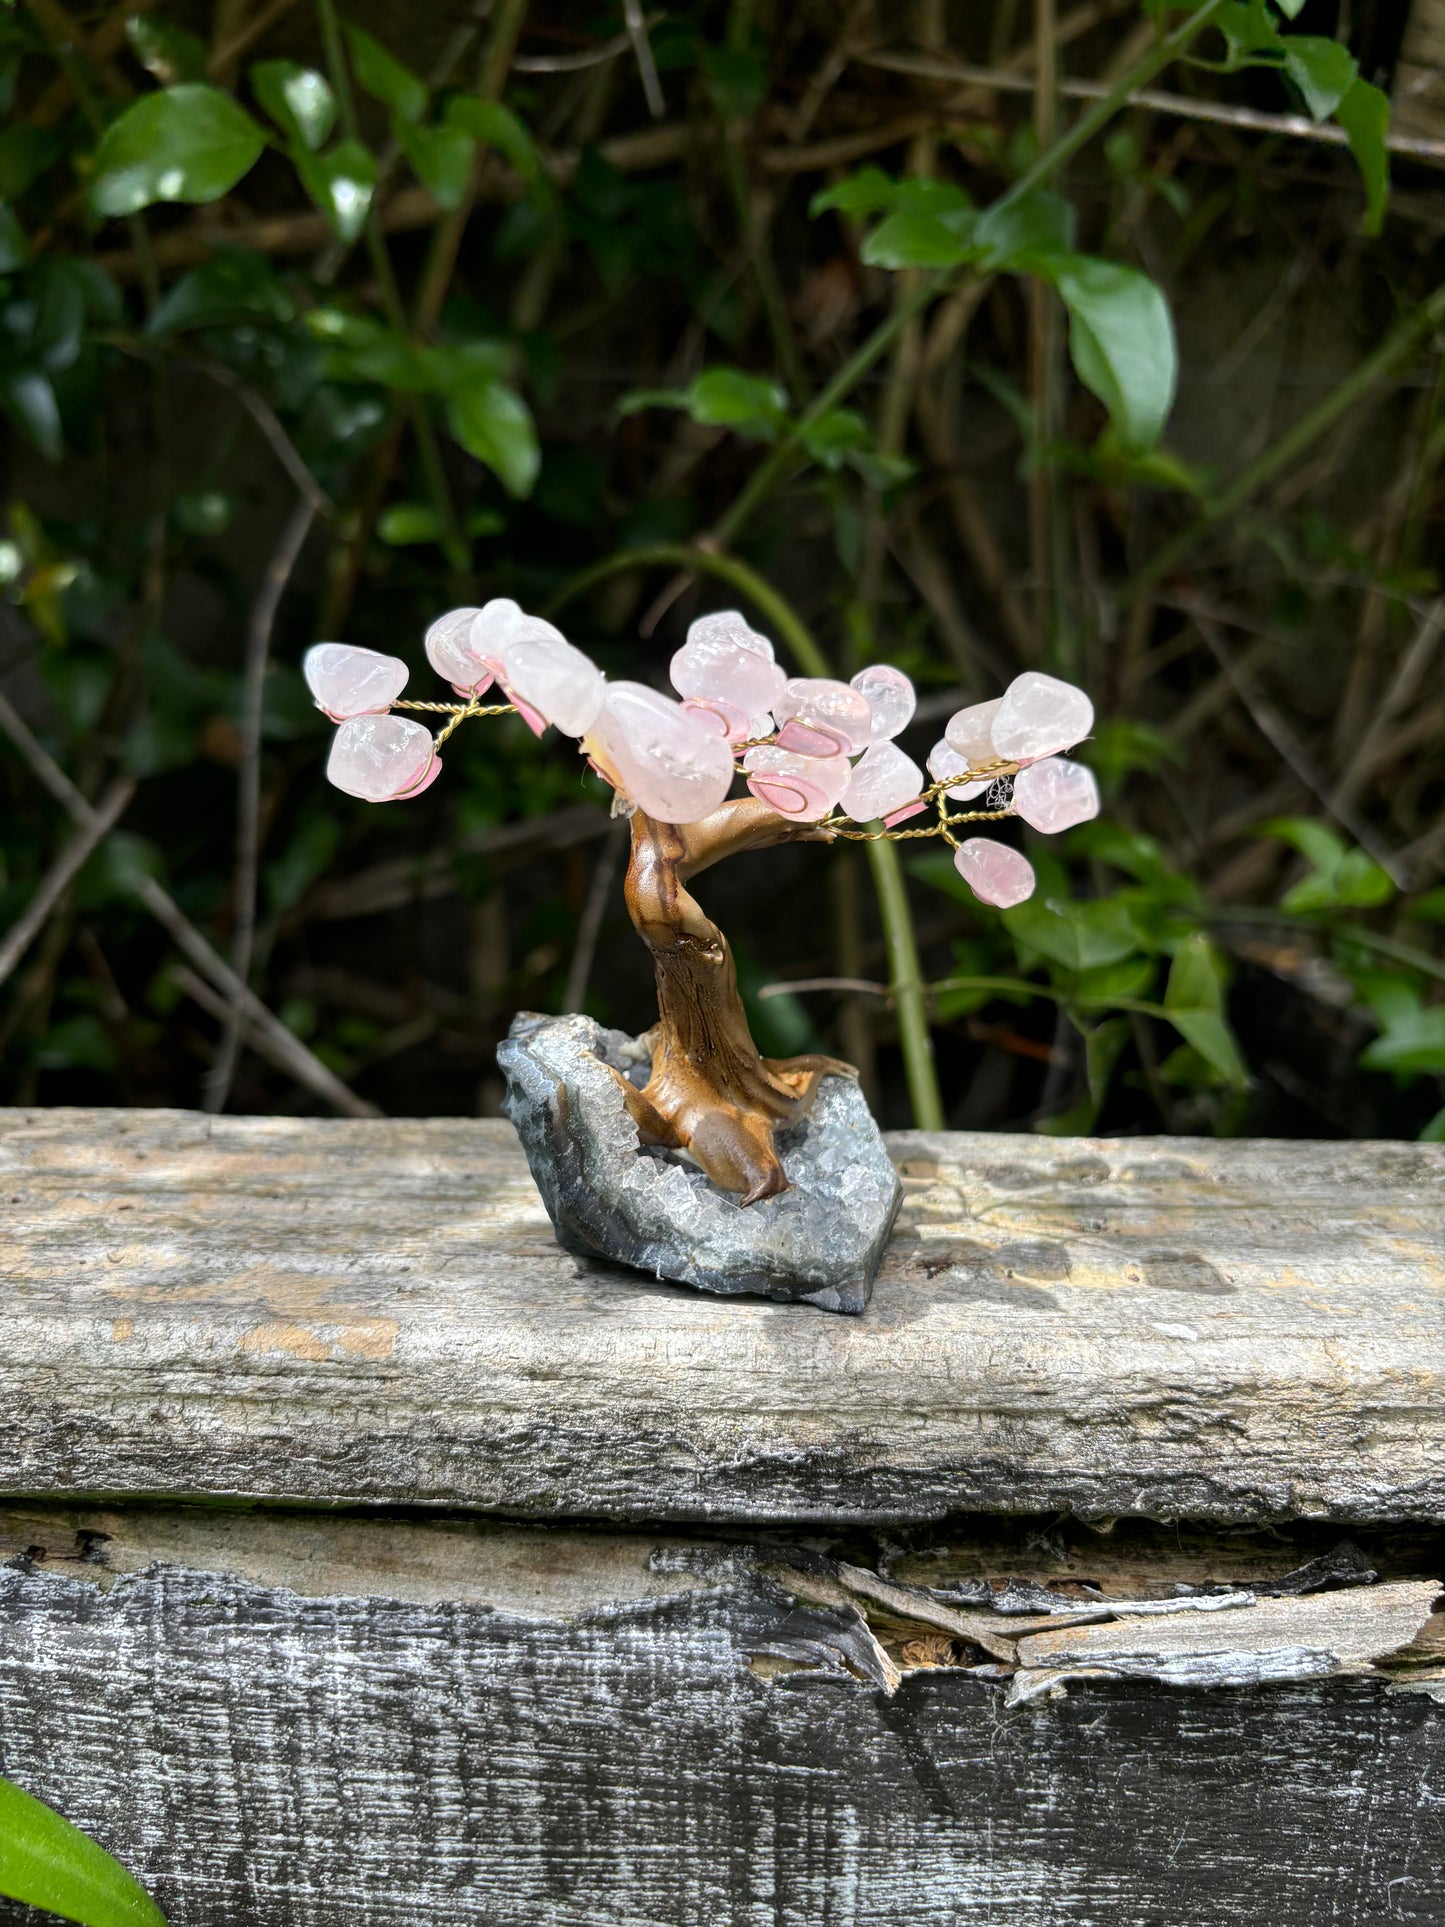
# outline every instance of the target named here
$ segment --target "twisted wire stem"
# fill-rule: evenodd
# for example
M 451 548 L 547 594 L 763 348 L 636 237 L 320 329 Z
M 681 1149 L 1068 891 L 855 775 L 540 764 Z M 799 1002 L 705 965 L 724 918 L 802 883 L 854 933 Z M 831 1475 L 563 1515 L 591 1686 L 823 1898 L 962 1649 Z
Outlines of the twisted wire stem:
M 1011 807 L 955 812 L 947 810 L 946 793 L 965 784 L 1016 774 L 1019 764 L 1001 761 L 975 770 L 969 769 L 932 784 L 915 800 L 936 808 L 933 822 L 915 828 L 866 830 L 851 826 L 851 819 L 829 814 L 816 826 L 843 840 L 868 841 L 900 841 L 941 837 L 952 848 L 957 848 L 956 826 L 1001 820 L 1016 814 Z M 475 700 L 464 704 L 397 699 L 391 706 L 395 709 L 446 715 L 449 719 L 435 739 L 438 750 L 465 721 L 473 717 L 518 713 L 515 704 L 483 704 Z M 771 736 L 751 740 L 735 747 L 736 754 L 772 743 L 776 738 Z

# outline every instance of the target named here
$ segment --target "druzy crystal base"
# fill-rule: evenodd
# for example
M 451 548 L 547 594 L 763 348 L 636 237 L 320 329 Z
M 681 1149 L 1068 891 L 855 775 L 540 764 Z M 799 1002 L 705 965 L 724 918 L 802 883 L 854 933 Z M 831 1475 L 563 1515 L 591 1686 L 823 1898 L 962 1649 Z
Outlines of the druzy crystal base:
M 650 1058 L 637 1042 L 584 1016 L 552 1018 L 522 1012 L 497 1052 L 508 1086 L 503 1108 L 517 1131 L 561 1246 L 571 1251 L 621 1262 L 655 1277 L 726 1295 L 756 1294 L 845 1313 L 863 1312 L 901 1200 L 900 1186 L 862 1092 L 850 1077 L 826 1076 L 806 1117 L 776 1139 L 791 1189 L 746 1208 L 678 1154 L 642 1147 L 608 1063 L 641 1088 L 649 1078 Z

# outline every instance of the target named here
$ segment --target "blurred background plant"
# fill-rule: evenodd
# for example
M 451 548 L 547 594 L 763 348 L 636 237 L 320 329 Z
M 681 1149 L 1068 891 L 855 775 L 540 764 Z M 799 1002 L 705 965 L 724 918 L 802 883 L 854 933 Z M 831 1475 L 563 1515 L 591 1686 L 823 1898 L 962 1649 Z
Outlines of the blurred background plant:
M 882 1120 L 973 1128 L 1445 1137 L 1445 609 L 1437 574 L 1444 427 L 1434 0 L 1207 0 L 1192 10 L 1120 0 L 837 0 L 408 6 L 397 0 L 133 0 L 120 7 L 12 0 L 0 8 L 0 401 L 9 420 L 0 525 L 0 1100 L 298 1111 L 494 1112 L 494 1047 L 516 1008 L 580 1008 L 632 1030 L 651 1021 L 651 976 L 621 908 L 621 841 L 597 785 L 511 718 L 452 747 L 450 780 L 415 803 L 368 810 L 324 786 L 325 721 L 310 706 L 296 665 L 322 635 L 420 659 L 421 630 L 442 608 L 504 594 L 561 620 L 606 669 L 659 684 L 692 615 L 740 605 L 804 673 L 892 661 L 919 684 L 918 760 L 953 710 L 1040 666 L 1089 688 L 1102 720 L 1084 752 L 1106 791 L 1105 818 L 1031 850 L 1040 895 L 1002 918 L 978 910 L 947 859 L 901 846 L 771 852 L 709 879 L 765 1050 L 829 1049 L 858 1063 Z

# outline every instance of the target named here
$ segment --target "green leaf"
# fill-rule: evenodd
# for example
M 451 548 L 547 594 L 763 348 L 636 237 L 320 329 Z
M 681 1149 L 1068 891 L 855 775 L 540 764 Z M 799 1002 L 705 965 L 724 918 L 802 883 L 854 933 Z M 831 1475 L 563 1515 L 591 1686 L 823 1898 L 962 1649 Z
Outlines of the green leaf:
M 420 119 L 427 107 L 428 90 L 421 80 L 397 60 L 370 35 L 350 23 L 345 23 L 345 30 L 350 46 L 357 79 L 366 92 L 383 102 L 405 121 L 414 122 Z
M 1066 254 L 1073 249 L 1076 220 L 1072 205 L 1051 189 L 1038 189 L 1017 200 L 1003 202 L 982 214 L 972 235 L 974 245 L 983 251 L 980 265 L 986 269 L 1004 269 L 1023 272 L 1038 271 L 1032 264 L 1053 255 Z
M 1332 873 L 1345 853 L 1347 846 L 1334 830 L 1314 819 L 1300 817 L 1271 818 L 1259 826 L 1258 834 L 1279 839 L 1285 842 L 1305 856 L 1315 869 Z
M 446 125 L 463 131 L 479 144 L 499 150 L 525 178 L 538 183 L 544 180 L 539 153 L 526 127 L 510 109 L 498 103 L 485 102 L 471 96 L 454 96 L 447 104 L 443 118 Z
M 1173 961 L 1163 1003 L 1170 1022 L 1201 1057 L 1234 1088 L 1245 1088 L 1250 1078 L 1224 1013 L 1224 968 L 1215 947 L 1203 933 L 1196 931 L 1182 941 Z
M 771 441 L 787 418 L 787 395 L 776 382 L 732 368 L 717 368 L 702 373 L 684 390 L 639 390 L 624 398 L 619 407 L 624 414 L 655 406 L 681 408 L 702 425 L 730 427 Z
M 1253 64 L 1275 64 L 1275 57 L 1282 53 L 1284 42 L 1264 0 L 1229 0 L 1214 16 L 1211 24 L 1218 28 L 1226 43 L 1226 70 Z
M 1378 88 L 1362 79 L 1356 79 L 1335 110 L 1335 118 L 1346 134 L 1366 189 L 1366 211 L 1360 230 L 1367 235 L 1378 234 L 1382 224 L 1390 187 L 1388 151 L 1385 144 L 1390 112 L 1388 97 Z
M 204 80 L 208 55 L 206 44 L 197 36 L 152 13 L 136 13 L 125 20 L 126 37 L 141 64 L 162 85 Z
M 1001 920 L 1017 943 L 1075 972 L 1116 962 L 1132 954 L 1139 948 L 1139 934 L 1126 907 L 1114 899 L 1080 901 L 1035 898 L 1002 913 Z
M 207 203 L 221 198 L 250 170 L 266 145 L 259 125 L 225 93 L 209 85 L 184 84 L 142 97 L 123 111 L 102 136 L 94 158 L 95 170 L 88 196 L 92 211 L 101 216 L 125 216 L 157 202 Z
M 1124 441 L 1137 448 L 1147 448 L 1160 439 L 1176 392 L 1177 361 L 1172 320 L 1162 292 L 1146 275 L 1120 264 L 1072 256 L 1053 278 L 1071 316 L 1070 351 L 1079 378 L 1104 404 Z
M 60 413 L 53 386 L 48 376 L 36 370 L 23 370 L 0 378 L 0 404 L 47 459 L 53 462 L 60 461 L 63 445 Z
M 135 1879 L 98 1845 L 50 1808 L 7 1780 L 0 1780 L 0 1893 L 88 1927 L 165 1927 L 165 1917 Z
M 1295 20 L 1303 11 L 1308 0 L 1274 0 L 1280 11 L 1288 19 Z
M 410 124 L 399 119 L 394 130 L 415 174 L 442 208 L 450 210 L 459 206 L 466 192 L 476 145 L 472 137 L 457 126 L 426 127 Z
M 146 326 L 149 334 L 162 335 L 193 328 L 215 327 L 258 319 L 283 323 L 294 318 L 295 305 L 276 270 L 263 255 L 238 247 L 218 248 L 213 258 L 180 277 L 169 289 Z
M 287 60 L 269 60 L 254 65 L 249 76 L 258 101 L 287 136 L 312 152 L 320 149 L 334 128 L 338 106 L 332 88 L 322 73 Z
M 1418 1135 L 1417 1141 L 1427 1143 L 1445 1143 L 1445 1108 L 1442 1108 L 1423 1128 Z
M 23 230 L 12 210 L 8 206 L 0 205 L 0 273 L 11 273 L 23 266 L 29 257 L 29 245 Z
M 1358 75 L 1357 65 L 1347 47 L 1334 39 L 1298 34 L 1284 39 L 1285 71 L 1298 88 L 1313 119 L 1321 122 L 1334 112 Z
M 1403 1074 L 1445 1074 L 1445 1004 L 1401 1011 L 1396 1021 L 1362 1052 L 1358 1061 L 1364 1068 L 1392 1071 Z
M 1088 1121 L 1091 1127 L 1106 1097 L 1118 1059 L 1129 1037 L 1129 1025 L 1124 1017 L 1113 1017 L 1084 1029 L 1086 1076 L 1093 1114 Z
M 970 258 L 970 234 L 977 215 L 971 208 L 937 213 L 898 207 L 869 235 L 860 252 L 865 264 L 889 269 L 910 268 L 949 269 Z
M 865 420 L 852 409 L 837 408 L 829 411 L 805 430 L 802 435 L 803 445 L 811 457 L 829 470 L 837 470 L 851 456 L 872 450 L 874 443 L 873 434 Z
M 540 465 L 540 452 L 533 418 L 524 400 L 504 383 L 472 383 L 448 396 L 447 417 L 451 433 L 461 446 L 495 472 L 511 495 L 521 498 L 531 493 Z
M 341 241 L 354 241 L 365 226 L 378 175 L 377 163 L 373 153 L 357 140 L 343 140 L 323 156 L 294 151 L 293 158 L 306 190 L 326 215 Z
M 877 167 L 869 166 L 818 192 L 810 202 L 809 213 L 815 217 L 829 210 L 852 214 L 870 212 L 893 207 L 897 196 L 897 182 Z

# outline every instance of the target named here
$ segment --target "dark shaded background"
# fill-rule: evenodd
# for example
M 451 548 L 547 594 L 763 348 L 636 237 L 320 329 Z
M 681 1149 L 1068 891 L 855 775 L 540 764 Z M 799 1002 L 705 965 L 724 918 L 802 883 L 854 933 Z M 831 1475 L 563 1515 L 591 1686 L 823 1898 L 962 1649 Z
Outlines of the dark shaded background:
M 384 296 L 365 246 L 337 250 L 283 155 L 270 152 L 221 204 L 141 215 L 164 298 L 209 260 L 241 262 L 251 293 L 205 325 L 150 329 L 134 229 L 86 218 L 81 190 L 95 123 L 169 73 L 104 7 L 32 7 L 0 167 L 31 253 L 1 284 L 11 342 L 32 339 L 51 261 L 96 262 L 114 297 L 92 290 L 74 354 L 55 369 L 65 446 L 47 460 L 13 397 L 4 460 L 0 689 L 92 799 L 120 769 L 140 779 L 120 832 L 88 863 L 0 994 L 0 1102 L 196 1106 L 218 1047 L 219 1017 L 134 889 L 153 874 L 222 952 L 233 940 L 244 633 L 297 492 L 257 416 L 277 426 L 336 506 L 312 528 L 278 606 L 260 752 L 262 846 L 254 988 L 365 1101 L 397 1114 L 494 1112 L 493 1048 L 517 1008 L 559 1009 L 580 982 L 589 1011 L 632 1030 L 651 1021 L 650 973 L 621 907 L 618 834 L 569 746 L 500 718 L 456 738 L 442 780 L 419 802 L 370 810 L 324 785 L 327 726 L 309 707 L 296 665 L 319 635 L 405 655 L 416 695 L 434 695 L 420 633 L 441 609 L 505 593 L 536 609 L 620 550 L 704 535 L 765 452 L 756 438 L 662 407 L 621 412 L 623 398 L 725 366 L 771 376 L 803 403 L 898 299 L 899 278 L 860 263 L 860 223 L 808 208 L 817 191 L 863 163 L 958 181 L 981 203 L 999 195 L 1032 150 L 1034 16 L 1023 5 L 759 3 L 655 7 L 645 17 L 663 102 L 653 115 L 619 6 L 528 6 L 503 96 L 544 155 L 546 187 L 490 157 L 434 338 L 509 342 L 542 439 L 539 479 L 524 500 L 442 433 L 448 491 L 473 532 L 464 569 L 392 513 L 427 500 L 405 395 L 330 375 L 304 314 L 321 303 L 380 314 Z M 938 306 L 851 398 L 873 430 L 871 459 L 798 476 L 744 532 L 737 553 L 794 601 L 843 673 L 882 657 L 916 677 L 927 718 L 904 740 L 921 761 L 948 713 L 1033 663 L 1073 676 L 1094 694 L 1108 822 L 1150 845 L 1067 838 L 1044 888 L 1068 903 L 1117 902 L 1136 936 L 1108 961 L 1121 995 L 1157 1000 L 1178 931 L 1210 931 L 1251 1082 L 1236 1089 L 1157 1019 L 1117 1011 L 1112 1074 L 1090 1094 L 1080 1034 L 1055 1002 L 976 988 L 939 994 L 935 1044 L 953 1126 L 1413 1137 L 1444 1102 L 1445 732 L 1436 576 L 1444 425 L 1438 343 L 1429 337 L 1136 598 L 1128 584 L 1161 544 L 1350 377 L 1438 282 L 1445 203 L 1431 158 L 1399 153 L 1384 234 L 1362 238 L 1360 177 L 1338 146 L 1136 106 L 1070 166 L 1065 183 L 1090 250 L 1144 266 L 1167 290 L 1181 343 L 1181 392 L 1165 445 L 1183 468 L 1145 472 L 1099 444 L 1104 415 L 1054 351 L 1052 389 L 1040 388 L 1041 311 L 1008 276 Z M 817 977 L 887 983 L 868 874 L 856 853 L 795 849 L 738 861 L 708 880 L 704 900 L 730 934 L 763 1048 L 825 1047 L 860 1060 L 884 1123 L 907 1122 L 907 1101 L 887 998 L 830 988 L 757 1000 L 761 986 Z M 719 583 L 656 566 L 619 571 L 568 606 L 563 625 L 606 669 L 659 684 L 692 616 L 736 601 Z M 910 885 L 927 976 L 1027 979 L 1072 996 L 1078 980 L 921 863 Z M 0 739 L 0 929 L 30 903 L 69 826 L 25 759 Z M 355 1 L 350 16 L 415 71 L 471 87 L 492 26 L 483 10 Z M 259 19 L 264 31 L 211 75 L 252 105 L 247 73 L 261 57 L 326 64 L 307 4 L 154 9 L 214 56 Z M 1404 885 L 1276 914 L 1311 865 L 1265 823 L 1313 818 Z M 1158 29 L 1140 8 L 1101 1 L 1052 13 L 1065 73 L 1111 81 Z M 1365 73 L 1389 89 L 1413 24 L 1403 6 L 1308 4 L 1299 28 L 1347 37 Z M 402 164 L 379 194 L 385 251 L 408 302 L 423 279 L 440 218 Z M 1155 84 L 1184 99 L 1298 115 L 1279 76 L 1175 67 Z M 317 1094 L 248 1042 L 227 1101 L 246 1112 L 317 1109 Z M 1029 508 L 1039 472 L 1053 515 L 1043 554 Z M 362 133 L 384 151 L 386 112 L 360 92 Z M 1432 139 L 1427 103 L 1396 122 Z

